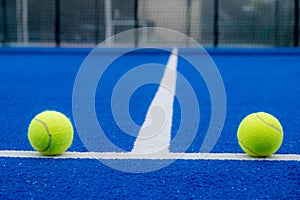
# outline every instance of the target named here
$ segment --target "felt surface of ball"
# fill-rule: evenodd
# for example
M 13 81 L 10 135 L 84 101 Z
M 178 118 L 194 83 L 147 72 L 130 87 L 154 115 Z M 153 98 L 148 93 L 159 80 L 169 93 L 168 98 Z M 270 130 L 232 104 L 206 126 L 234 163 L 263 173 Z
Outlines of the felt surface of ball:
M 263 112 L 254 113 L 249 115 L 243 119 L 239 126 L 237 134 L 238 142 L 241 148 L 247 153 L 251 156 L 256 157 L 266 157 L 271 155 L 277 151 L 281 145 L 283 140 L 283 130 L 281 125 L 279 121 L 273 116 L 267 113 Z
M 43 155 L 47 155 L 49 156 L 56 155 L 60 155 L 68 149 L 72 143 L 74 133 L 72 124 L 68 118 L 63 114 L 59 112 L 55 111 L 44 111 L 33 118 L 29 126 L 28 131 L 28 138 L 32 147 Z

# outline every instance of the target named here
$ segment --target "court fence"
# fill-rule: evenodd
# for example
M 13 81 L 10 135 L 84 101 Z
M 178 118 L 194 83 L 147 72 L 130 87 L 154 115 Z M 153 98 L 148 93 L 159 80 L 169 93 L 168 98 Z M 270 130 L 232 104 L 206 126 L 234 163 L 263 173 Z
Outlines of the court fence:
M 263 47 L 286 46 L 299 46 L 299 0 L 180 0 L 84 0 L 0 0 L 0 45 L 5 46 L 37 46 L 80 47 L 93 47 L 111 36 L 130 29 L 146 27 L 162 27 L 178 31 L 187 35 L 194 39 L 204 46 L 213 47 Z M 174 45 L 174 39 L 167 35 L 161 35 L 146 31 L 141 31 L 124 40 L 114 41 L 114 46 L 139 46 L 142 42 L 151 45 L 165 41 L 168 46 Z M 190 46 L 187 42 L 181 46 Z

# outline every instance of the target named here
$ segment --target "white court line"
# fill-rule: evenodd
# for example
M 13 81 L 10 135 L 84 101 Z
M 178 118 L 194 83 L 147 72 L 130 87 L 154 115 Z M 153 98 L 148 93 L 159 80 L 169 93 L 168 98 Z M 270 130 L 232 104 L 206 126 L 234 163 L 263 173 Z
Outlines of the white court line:
M 41 156 L 38 152 L 34 151 L 26 151 L 4 150 L 0 150 L 0 157 L 13 158 L 25 158 L 48 159 L 90 159 L 121 160 L 174 160 L 223 160 L 254 161 L 300 161 L 300 154 L 275 154 L 269 157 L 265 158 L 254 158 L 242 153 L 176 153 L 154 154 L 137 154 L 129 152 L 128 153 L 106 152 L 66 152 L 59 156 Z
M 158 89 L 151 103 L 147 112 L 145 120 L 141 128 L 133 146 L 132 153 L 147 154 L 158 152 L 165 153 L 169 152 L 169 147 L 171 139 L 171 132 L 173 112 L 173 105 L 176 86 L 177 73 L 176 71 L 178 60 L 178 49 L 174 48 L 170 56 L 163 76 Z

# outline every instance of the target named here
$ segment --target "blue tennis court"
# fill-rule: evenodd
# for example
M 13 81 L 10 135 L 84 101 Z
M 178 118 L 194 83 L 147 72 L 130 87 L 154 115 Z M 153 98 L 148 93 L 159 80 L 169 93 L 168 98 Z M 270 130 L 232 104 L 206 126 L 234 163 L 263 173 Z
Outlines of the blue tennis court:
M 110 168 L 96 159 L 73 158 L 57 159 L 53 158 L 7 157 L 1 154 L 1 198 L 6 199 L 24 198 L 29 199 L 52 198 L 139 198 L 143 199 L 160 198 L 226 198 L 272 198 L 297 199 L 300 194 L 299 160 L 289 161 L 254 159 L 256 160 L 208 160 L 204 159 L 186 160 L 178 160 L 162 169 L 146 173 L 128 173 Z M 284 141 L 277 154 L 299 154 L 299 124 L 300 116 L 298 112 L 300 94 L 299 81 L 299 50 L 283 49 L 248 50 L 232 49 L 210 50 L 209 52 L 217 66 L 223 79 L 227 97 L 227 113 L 224 127 L 212 153 L 243 153 L 237 142 L 236 133 L 240 121 L 249 113 L 260 111 L 268 112 L 278 117 L 284 129 Z M 72 112 L 72 98 L 73 86 L 79 67 L 91 49 L 40 49 L 36 48 L 22 49 L 1 49 L 1 128 L 0 143 L 1 150 L 16 151 L 33 151 L 27 139 L 27 128 L 32 118 L 38 113 L 48 109 L 63 112 L 73 121 Z M 104 85 L 99 84 L 96 97 L 100 103 L 96 105 L 97 115 L 99 113 L 101 126 L 106 130 L 112 142 L 125 151 L 132 149 L 135 138 L 126 134 L 116 126 L 109 110 L 109 100 L 112 87 L 121 75 L 137 65 L 154 62 L 165 66 L 171 53 L 149 49 L 145 51 L 128 53 L 113 63 L 103 78 Z M 203 99 L 200 103 L 202 113 L 198 132 L 186 153 L 195 153 L 199 152 L 210 115 L 208 92 L 200 78 L 193 76 L 192 69 L 186 61 L 179 59 L 177 70 L 189 79 L 199 98 Z M 145 117 L 148 108 L 158 88 L 157 84 L 149 84 L 136 90 L 132 97 L 129 107 L 133 117 L 137 124 L 141 125 Z M 75 129 L 74 141 L 68 152 L 87 152 Z M 177 130 L 180 115 L 179 102 L 174 100 L 173 133 Z M 171 150 L 177 148 L 170 146 Z

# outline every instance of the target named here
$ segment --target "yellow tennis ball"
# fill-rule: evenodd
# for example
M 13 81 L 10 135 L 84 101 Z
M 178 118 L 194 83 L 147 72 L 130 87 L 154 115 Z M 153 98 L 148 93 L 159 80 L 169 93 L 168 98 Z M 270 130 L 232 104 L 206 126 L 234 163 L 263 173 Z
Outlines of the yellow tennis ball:
M 269 156 L 277 151 L 281 145 L 283 140 L 283 130 L 281 125 L 279 121 L 273 116 L 267 113 L 263 112 L 254 113 L 249 115 L 243 119 L 239 126 L 237 133 L 238 142 L 241 148 L 247 153 L 251 156 L 256 157 L 265 157 Z
M 29 126 L 28 131 L 28 138 L 32 147 L 43 155 L 60 155 L 68 149 L 72 143 L 74 133 L 72 124 L 68 118 L 63 114 L 59 112 L 53 111 L 44 111 L 33 118 Z

